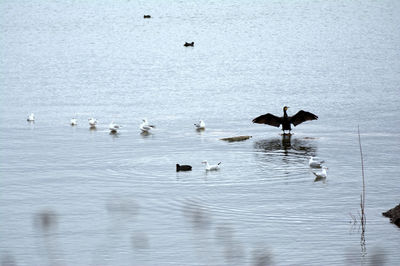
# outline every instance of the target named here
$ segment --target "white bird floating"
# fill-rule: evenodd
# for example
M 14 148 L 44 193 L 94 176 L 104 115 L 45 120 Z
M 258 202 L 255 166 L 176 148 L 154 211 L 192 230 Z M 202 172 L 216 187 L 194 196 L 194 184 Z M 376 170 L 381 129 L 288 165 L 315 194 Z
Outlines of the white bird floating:
M 112 134 L 113 133 L 117 133 L 117 132 L 120 128 L 120 126 L 119 125 L 114 123 L 115 122 L 111 122 L 109 126 L 109 128 Z
M 322 166 L 322 171 L 318 172 L 313 172 L 313 173 L 316 177 L 314 181 L 316 181 L 325 180 L 327 177 L 327 171 L 326 171 L 328 168 L 324 166 L 323 168 Z
M 196 128 L 200 130 L 201 129 L 205 129 L 205 124 L 203 120 L 200 120 L 199 123 L 197 123 L 193 124 L 197 127 Z
M 94 118 L 90 118 L 88 119 L 90 127 L 92 128 L 96 127 L 96 125 L 98 121 Z
M 324 161 L 322 160 L 314 160 L 314 157 L 312 156 L 310 156 L 309 161 L 309 167 L 314 168 L 320 168 L 322 167 L 322 163 L 324 163 Z
M 156 126 L 152 125 L 149 125 L 149 124 L 146 118 L 142 120 L 142 123 L 141 123 L 139 128 L 142 130 L 142 133 L 148 133 Z
M 76 118 L 72 118 L 70 121 L 71 126 L 73 126 L 77 125 L 77 119 Z
M 220 169 L 220 166 L 221 162 L 217 163 L 219 164 L 213 165 L 209 165 L 209 163 L 205 160 L 206 161 L 201 162 L 206 165 L 206 166 L 205 170 L 208 171 L 216 171 Z
M 27 121 L 31 122 L 35 121 L 35 117 L 34 113 L 32 113 L 28 116 Z

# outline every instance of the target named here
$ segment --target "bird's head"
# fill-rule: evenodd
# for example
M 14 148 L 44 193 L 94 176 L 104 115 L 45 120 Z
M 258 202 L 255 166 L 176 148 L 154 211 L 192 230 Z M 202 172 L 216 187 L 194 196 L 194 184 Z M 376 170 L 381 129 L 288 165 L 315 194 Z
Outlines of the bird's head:
M 285 106 L 283 108 L 284 111 L 287 111 L 289 107 Z

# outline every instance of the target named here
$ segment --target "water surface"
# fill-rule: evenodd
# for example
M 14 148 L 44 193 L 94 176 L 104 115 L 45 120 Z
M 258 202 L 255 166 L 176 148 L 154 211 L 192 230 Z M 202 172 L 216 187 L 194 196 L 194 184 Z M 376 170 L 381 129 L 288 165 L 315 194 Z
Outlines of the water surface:
M 103 1 L 91 2 L 26 0 L 0 2 L 0 120 L 0 256 L 4 264 L 14 262 L 18 265 L 263 265 L 334 265 L 368 263 L 377 259 L 389 265 L 398 264 L 399 229 L 380 214 L 399 203 L 400 117 L 399 108 L 400 60 L 398 50 L 400 39 L 398 32 L 400 6 L 397 1 Z M 290 140 L 281 138 L 279 129 L 250 123 L 253 118 L 268 111 L 279 116 L 284 105 L 290 106 L 289 113 L 293 114 L 302 109 L 318 114 L 319 120 L 299 124 Z M 366 174 L 366 253 L 360 243 L 359 224 L 354 224 L 351 215 L 358 217 L 362 182 L 357 131 L 358 124 L 361 132 Z M 329 170 L 326 182 L 316 182 L 307 164 L 308 156 L 317 156 L 325 160 Z M 138 127 L 144 116 L 157 126 L 153 134 L 146 136 L 140 134 Z M 222 162 L 220 172 L 205 173 L 202 160 L 212 163 Z M 228 143 L 218 139 L 240 135 L 252 135 L 248 141 Z M 110 135 L 107 126 L 112 120 L 124 126 L 118 135 Z M 193 172 L 175 173 L 175 163 L 193 165 Z M 87 119 L 93 116 L 99 120 L 98 130 L 89 130 Z M 207 129 L 198 133 L 192 124 L 205 119 Z M 26 118 L 33 111 L 37 117 L 35 123 L 27 123 Z M 69 121 L 75 115 L 79 125 L 71 128 Z M 195 42 L 195 47 L 183 47 L 184 42 Z M 143 19 L 143 14 L 152 14 L 152 19 Z

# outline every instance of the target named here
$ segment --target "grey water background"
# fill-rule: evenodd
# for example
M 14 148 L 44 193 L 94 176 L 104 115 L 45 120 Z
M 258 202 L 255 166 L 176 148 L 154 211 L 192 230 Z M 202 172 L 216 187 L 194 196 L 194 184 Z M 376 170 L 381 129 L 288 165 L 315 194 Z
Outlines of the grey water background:
M 400 230 L 380 214 L 399 203 L 400 120 L 399 116 L 400 76 L 400 2 L 396 1 L 119 1 L 26 1 L 0 1 L 0 253 L 2 265 L 180 265 L 310 265 L 399 264 Z M 281 138 L 279 129 L 250 123 L 254 117 L 269 112 L 280 116 L 284 105 L 290 106 L 289 113 L 293 114 L 302 109 L 318 114 L 319 120 L 304 123 L 296 127 L 289 143 Z M 365 162 L 367 223 L 364 247 L 360 241 L 360 229 L 350 216 L 358 217 L 362 182 L 357 130 L 359 124 Z M 324 159 L 329 168 L 326 182 L 316 182 L 307 164 L 310 154 Z M 153 134 L 141 136 L 138 127 L 144 116 L 157 126 Z M 243 142 L 225 143 L 219 138 L 251 134 L 251 139 Z M 212 163 L 222 162 L 220 171 L 206 174 L 202 160 Z M 113 120 L 123 126 L 119 134 L 110 136 L 107 126 Z M 175 173 L 175 163 L 193 165 L 193 172 Z M 207 128 L 202 132 L 196 132 L 192 123 L 204 118 Z M 98 130 L 89 130 L 87 119 L 93 116 L 99 120 Z M 36 123 L 27 123 L 26 118 L 33 111 L 36 116 Z M 69 119 L 77 116 L 78 126 L 70 127 Z M 195 47 L 182 47 L 185 41 L 195 41 Z M 143 19 L 144 14 L 152 15 L 151 19 Z

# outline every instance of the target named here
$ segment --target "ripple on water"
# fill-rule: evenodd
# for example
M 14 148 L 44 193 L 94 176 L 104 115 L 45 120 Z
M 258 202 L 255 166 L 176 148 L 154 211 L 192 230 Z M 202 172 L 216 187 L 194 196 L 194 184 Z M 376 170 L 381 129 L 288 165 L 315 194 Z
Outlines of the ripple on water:
M 285 136 L 281 138 L 273 138 L 260 140 L 256 140 L 253 144 L 254 156 L 256 158 L 257 176 L 265 176 L 269 182 L 277 182 L 281 181 L 286 182 L 290 179 L 290 182 L 299 182 L 308 181 L 309 179 L 306 169 L 308 169 L 308 156 L 315 156 L 317 149 L 316 142 L 312 139 L 287 137 Z

